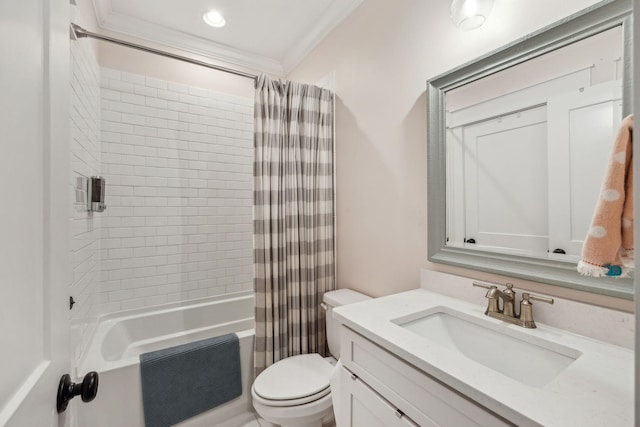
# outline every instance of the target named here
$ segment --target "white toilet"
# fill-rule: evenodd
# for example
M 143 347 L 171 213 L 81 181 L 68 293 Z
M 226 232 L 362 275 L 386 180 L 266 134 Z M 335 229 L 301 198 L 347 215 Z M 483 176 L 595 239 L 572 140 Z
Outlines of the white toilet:
M 333 410 L 329 382 L 333 367 L 332 360 L 316 354 L 305 354 L 291 357 L 278 361 L 260 373 L 253 383 L 252 390 L 253 405 L 257 413 L 266 421 L 286 427 L 318 427 L 333 417 Z M 325 293 L 323 300 L 326 306 L 326 333 L 330 352 L 337 360 L 340 355 L 339 324 L 332 318 L 332 308 L 366 300 L 371 298 L 347 288 Z

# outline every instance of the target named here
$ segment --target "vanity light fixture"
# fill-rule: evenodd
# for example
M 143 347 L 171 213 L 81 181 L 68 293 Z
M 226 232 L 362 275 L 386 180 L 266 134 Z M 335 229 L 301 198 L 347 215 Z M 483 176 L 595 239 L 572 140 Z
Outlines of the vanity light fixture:
M 219 12 L 214 10 L 211 10 L 203 14 L 203 18 L 204 22 L 210 26 L 217 28 L 223 27 L 226 23 L 224 18 Z
M 451 4 L 451 19 L 455 25 L 464 31 L 467 31 L 475 29 L 483 25 L 492 10 L 494 0 L 453 0 Z

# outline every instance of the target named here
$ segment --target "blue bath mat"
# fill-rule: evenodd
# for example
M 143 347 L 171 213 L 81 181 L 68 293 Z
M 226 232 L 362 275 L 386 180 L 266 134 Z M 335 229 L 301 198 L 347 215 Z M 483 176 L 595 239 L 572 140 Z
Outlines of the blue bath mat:
M 145 423 L 145 427 L 167 427 L 185 420 L 238 397 L 242 394 L 239 342 L 236 334 L 229 334 L 148 353 L 140 354 L 140 364 Z

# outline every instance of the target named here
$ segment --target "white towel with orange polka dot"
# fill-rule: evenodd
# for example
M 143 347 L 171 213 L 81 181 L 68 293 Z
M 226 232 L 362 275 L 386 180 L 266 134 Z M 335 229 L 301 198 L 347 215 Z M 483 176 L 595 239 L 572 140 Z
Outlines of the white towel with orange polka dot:
M 611 153 L 600 195 L 590 227 L 582 249 L 582 258 L 578 264 L 578 270 L 582 275 L 597 277 L 610 276 L 627 277 L 634 265 L 633 216 L 633 171 L 632 160 L 633 114 L 624 119 L 618 132 Z

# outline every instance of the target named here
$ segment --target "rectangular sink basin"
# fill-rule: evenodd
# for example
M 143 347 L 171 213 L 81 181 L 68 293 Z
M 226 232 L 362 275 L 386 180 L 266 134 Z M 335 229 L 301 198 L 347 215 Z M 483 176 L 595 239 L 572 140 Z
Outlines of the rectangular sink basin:
M 445 307 L 438 307 L 425 312 L 406 316 L 392 320 L 395 324 L 445 348 L 506 376 L 527 385 L 535 387 L 543 387 L 569 366 L 581 355 L 580 351 L 508 328 L 505 324 L 498 324 Z

